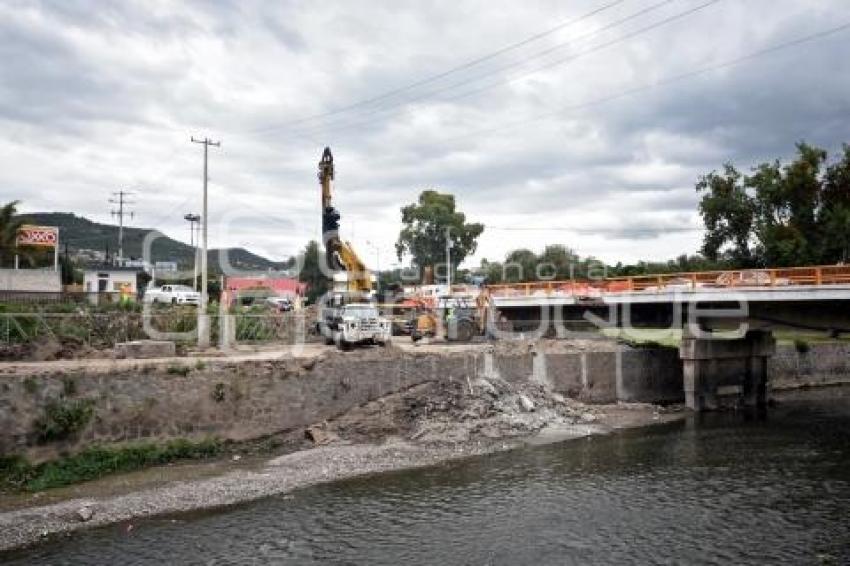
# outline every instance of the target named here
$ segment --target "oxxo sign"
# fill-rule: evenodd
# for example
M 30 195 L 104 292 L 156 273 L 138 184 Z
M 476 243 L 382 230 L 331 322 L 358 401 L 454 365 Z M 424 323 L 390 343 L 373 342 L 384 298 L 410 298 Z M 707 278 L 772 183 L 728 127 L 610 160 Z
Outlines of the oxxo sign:
M 23 246 L 56 247 L 58 242 L 58 227 L 43 226 L 27 225 L 23 225 L 18 231 L 16 245 Z

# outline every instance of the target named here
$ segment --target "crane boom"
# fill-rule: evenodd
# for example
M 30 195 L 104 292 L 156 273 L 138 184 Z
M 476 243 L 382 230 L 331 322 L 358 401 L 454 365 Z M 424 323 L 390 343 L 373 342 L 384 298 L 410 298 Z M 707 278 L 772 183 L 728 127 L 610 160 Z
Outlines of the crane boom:
M 322 190 L 322 231 L 327 263 L 328 267 L 335 271 L 346 271 L 348 279 L 348 292 L 356 294 L 370 294 L 372 290 L 371 274 L 349 242 L 343 241 L 339 236 L 340 215 L 333 205 L 332 181 L 335 175 L 333 156 L 329 147 L 325 147 L 318 165 L 318 176 Z

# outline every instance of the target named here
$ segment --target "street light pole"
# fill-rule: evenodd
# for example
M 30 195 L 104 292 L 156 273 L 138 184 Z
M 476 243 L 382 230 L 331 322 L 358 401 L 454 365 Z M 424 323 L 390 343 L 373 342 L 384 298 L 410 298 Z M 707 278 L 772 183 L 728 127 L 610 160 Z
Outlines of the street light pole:
M 451 258 L 451 253 L 452 243 L 450 235 L 450 228 L 446 228 L 446 260 L 447 274 L 446 278 L 447 284 L 447 294 L 451 295 L 451 287 L 452 283 L 451 279 L 452 275 Z
M 197 327 L 199 348 L 208 348 L 210 344 L 210 333 L 209 320 L 207 312 L 208 296 L 208 182 L 208 150 L 210 146 L 220 147 L 220 141 L 214 142 L 208 138 L 198 139 L 191 137 L 191 142 L 204 145 L 203 185 L 202 226 L 202 232 L 201 243 L 202 247 L 201 266 L 201 290 L 198 308 L 198 318 Z
M 190 224 L 190 242 L 193 252 L 193 275 L 192 286 L 193 290 L 197 290 L 198 285 L 197 281 L 198 269 L 198 248 L 195 240 L 196 226 L 201 219 L 200 215 L 190 213 L 183 216 Z

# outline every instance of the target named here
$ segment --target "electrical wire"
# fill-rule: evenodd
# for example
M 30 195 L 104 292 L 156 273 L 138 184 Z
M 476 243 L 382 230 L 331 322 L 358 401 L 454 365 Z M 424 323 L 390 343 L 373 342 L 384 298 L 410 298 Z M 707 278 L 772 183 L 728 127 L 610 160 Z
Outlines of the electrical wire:
M 432 83 L 463 70 L 468 69 L 546 37 L 590 18 L 625 2 L 627 0 L 616 0 L 575 18 L 562 23 L 554 27 L 521 40 L 439 73 L 369 98 L 354 102 L 342 107 L 280 124 L 276 126 L 256 131 L 263 132 L 267 130 L 276 130 L 305 122 L 332 116 L 386 99 L 424 85 Z
M 574 61 L 591 54 L 624 42 L 684 18 L 717 3 L 722 0 L 709 0 L 709 1 L 650 24 L 627 34 L 575 54 L 569 57 L 554 61 L 517 75 L 449 98 L 438 99 L 438 102 L 449 102 L 478 94 L 499 86 L 515 82 L 529 75 Z M 403 106 L 429 98 L 434 95 L 467 85 L 510 68 L 525 65 L 529 61 L 575 43 L 579 40 L 586 40 L 612 28 L 677 0 L 662 0 L 662 1 L 583 36 L 576 40 L 557 45 L 529 58 L 524 61 L 512 64 L 474 78 L 457 83 L 391 105 L 366 112 L 366 116 L 390 111 L 398 107 Z M 372 120 L 338 125 L 334 124 L 311 127 L 307 132 L 314 135 L 329 128 L 333 131 L 341 131 L 370 125 Z
M 583 103 L 565 106 L 549 112 L 539 114 L 524 120 L 516 121 L 491 128 L 483 129 L 445 140 L 447 142 L 457 141 L 470 138 L 479 138 L 480 136 L 512 128 L 577 110 L 581 110 L 604 104 L 636 94 L 666 86 L 715 71 L 741 64 L 766 55 L 813 41 L 850 29 L 850 21 L 846 23 L 792 40 L 754 51 L 744 55 L 716 64 L 703 67 L 653 82 L 648 83 Z

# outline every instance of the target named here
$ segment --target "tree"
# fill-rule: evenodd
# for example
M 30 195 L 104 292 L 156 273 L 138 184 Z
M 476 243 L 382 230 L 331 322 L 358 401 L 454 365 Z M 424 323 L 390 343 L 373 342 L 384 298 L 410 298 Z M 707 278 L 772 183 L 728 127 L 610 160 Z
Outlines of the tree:
M 701 178 L 695 188 L 703 194 L 699 207 L 706 229 L 702 251 L 710 261 L 724 260 L 734 267 L 807 265 L 845 261 L 850 253 L 850 149 L 845 145 L 843 158 L 827 167 L 827 151 L 804 143 L 798 143 L 796 159 L 784 165 L 778 160 L 756 166 L 751 175 L 743 176 L 730 164 L 726 164 L 724 174 L 713 172 Z
M 750 245 L 750 241 L 754 219 L 754 203 L 747 193 L 743 183 L 741 174 L 730 164 L 725 164 L 723 175 L 713 171 L 700 178 L 696 185 L 697 192 L 705 192 L 699 204 L 699 210 L 704 222 L 706 231 L 701 252 L 710 260 L 717 261 L 724 247 L 728 246 L 726 253 L 736 265 L 750 266 L 753 260 Z
M 836 261 L 847 262 L 850 258 L 850 145 L 845 144 L 843 148 L 843 155 L 841 160 L 829 166 L 826 172 L 821 200 L 822 204 L 821 223 L 823 250 L 826 260 L 832 259 Z
M 540 268 L 540 275 L 553 279 L 562 280 L 567 280 L 576 276 L 577 267 L 579 267 L 581 261 L 579 257 L 572 249 L 560 244 L 546 246 L 539 258 Z
M 299 281 L 307 284 L 307 298 L 309 302 L 313 303 L 329 290 L 329 284 L 328 275 L 322 270 L 320 258 L 325 254 L 316 240 L 310 240 L 301 254 L 300 261 L 301 268 L 298 274 Z
M 505 281 L 510 283 L 532 281 L 536 280 L 536 269 L 539 262 L 538 256 L 532 251 L 528 249 L 522 248 L 509 252 L 506 257 L 503 268 L 503 277 Z
M 6 266 L 11 265 L 18 250 L 16 245 L 18 232 L 21 226 L 26 224 L 26 220 L 18 216 L 17 209 L 20 201 L 16 200 L 6 204 L 0 208 L 0 266 Z
M 767 265 L 787 266 L 812 264 L 820 262 L 818 211 L 821 189 L 820 172 L 826 157 L 826 151 L 801 143 L 797 145 L 798 157 L 784 168 L 779 162 L 758 165 L 753 174 L 745 180 L 745 185 L 753 191 L 756 210 L 755 232 L 759 243 L 759 253 Z
M 411 255 L 414 266 L 422 272 L 426 266 L 437 266 L 445 263 L 447 234 L 452 243 L 451 256 L 452 266 L 456 267 L 469 255 L 475 252 L 478 238 L 485 228 L 481 223 L 467 223 L 465 215 L 456 209 L 455 199 L 453 195 L 430 190 L 421 192 L 417 202 L 401 208 L 403 226 L 395 246 L 400 261 L 405 253 Z

